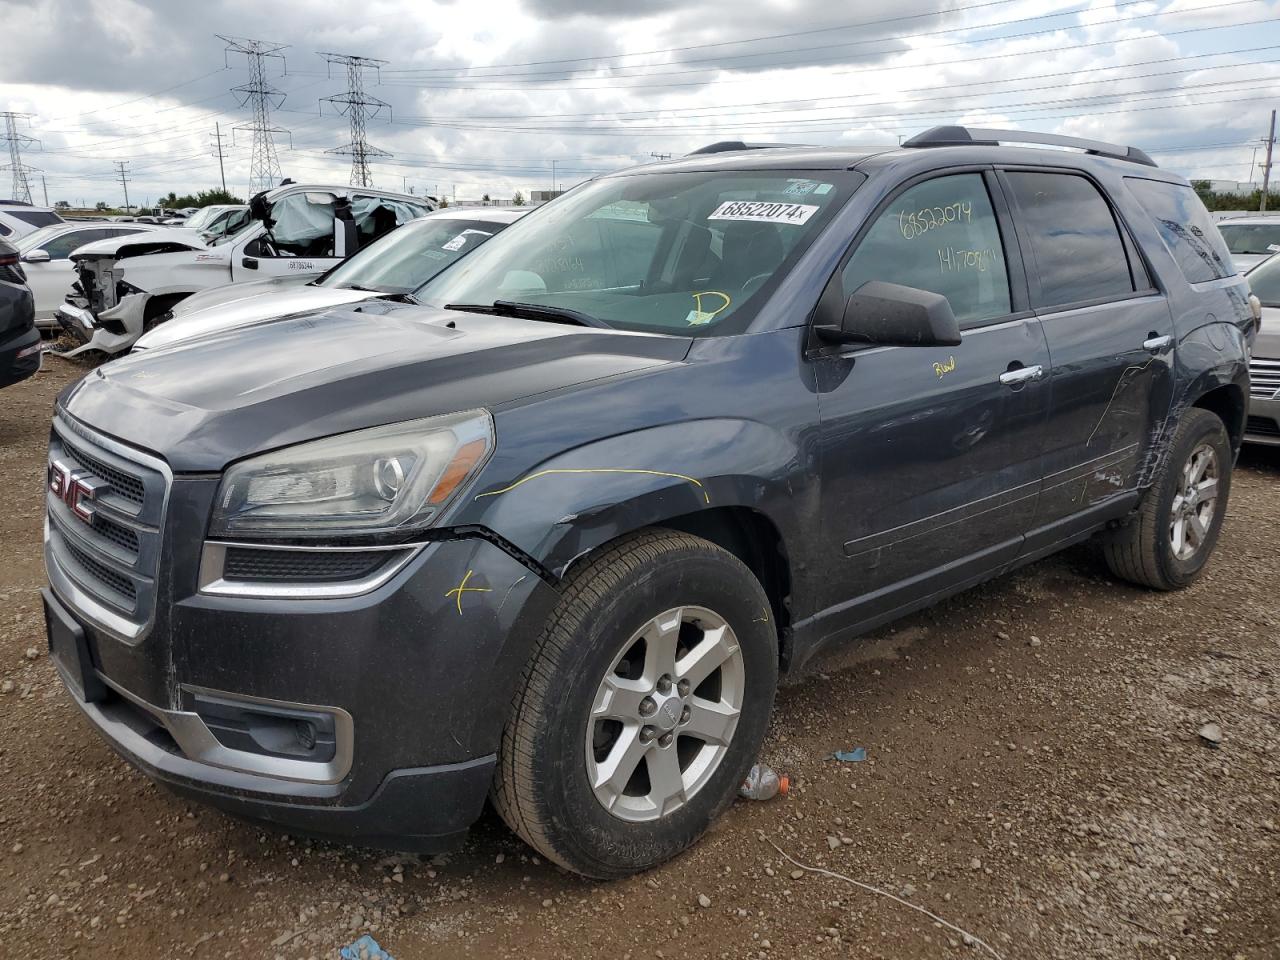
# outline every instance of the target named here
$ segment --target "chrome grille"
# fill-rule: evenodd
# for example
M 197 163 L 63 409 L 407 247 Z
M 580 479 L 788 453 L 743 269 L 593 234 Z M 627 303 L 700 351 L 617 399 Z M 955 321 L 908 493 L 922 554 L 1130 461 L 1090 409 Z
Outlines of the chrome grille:
M 61 414 L 55 418 L 49 444 L 49 473 L 45 491 L 47 518 L 46 563 L 55 588 L 75 595 L 63 597 L 87 616 L 126 639 L 138 637 L 149 623 L 154 610 L 161 535 L 170 476 L 166 466 L 160 461 L 92 431 Z M 58 475 L 77 490 L 77 494 L 59 493 Z
M 1280 360 L 1253 358 L 1250 363 L 1249 368 L 1251 381 L 1250 392 L 1252 397 L 1263 399 L 1272 399 L 1280 389 Z

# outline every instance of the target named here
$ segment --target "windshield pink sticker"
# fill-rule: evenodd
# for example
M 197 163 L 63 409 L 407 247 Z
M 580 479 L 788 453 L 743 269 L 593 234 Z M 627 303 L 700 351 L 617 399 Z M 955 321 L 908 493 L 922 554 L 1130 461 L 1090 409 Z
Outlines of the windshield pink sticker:
M 820 208 L 816 205 L 759 201 L 725 201 L 709 216 L 707 220 L 748 221 L 803 225 Z

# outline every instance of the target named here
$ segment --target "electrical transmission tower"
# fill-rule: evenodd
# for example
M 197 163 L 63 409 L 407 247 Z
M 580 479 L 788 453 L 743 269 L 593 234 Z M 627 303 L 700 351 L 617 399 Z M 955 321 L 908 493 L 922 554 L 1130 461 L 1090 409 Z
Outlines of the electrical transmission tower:
M 288 130 L 270 124 L 270 111 L 281 106 L 285 98 L 284 92 L 273 86 L 266 80 L 266 62 L 268 58 L 280 59 L 283 72 L 285 59 L 281 52 L 287 45 L 265 41 L 216 35 L 227 44 L 223 55 L 233 52 L 245 54 L 250 70 L 249 82 L 232 88 L 232 92 L 241 95 L 241 106 L 249 106 L 253 115 L 252 123 L 234 128 L 251 131 L 253 135 L 250 180 L 251 192 L 270 190 L 281 178 L 281 170 L 273 137 L 274 134 L 289 134 Z
M 366 138 L 366 120 L 376 116 L 385 108 L 390 115 L 391 107 L 384 101 L 366 94 L 364 87 L 364 70 L 371 69 L 380 74 L 380 67 L 388 61 L 358 56 L 320 52 L 330 66 L 341 65 L 346 68 L 348 87 L 346 93 L 320 99 L 321 114 L 326 101 L 335 106 L 340 114 L 345 114 L 349 117 L 351 140 L 347 145 L 331 149 L 325 152 L 352 156 L 350 185 L 372 187 L 373 181 L 368 161 L 372 157 L 391 157 L 390 153 L 370 145 Z
M 31 204 L 32 200 L 30 181 L 31 175 L 41 171 L 22 162 L 21 150 L 24 145 L 39 143 L 35 139 L 18 132 L 17 123 L 19 119 L 29 119 L 30 115 L 5 111 L 0 113 L 5 120 L 5 134 L 3 138 L 9 145 L 9 163 L 1 166 L 0 170 L 9 170 L 12 175 L 11 199 Z

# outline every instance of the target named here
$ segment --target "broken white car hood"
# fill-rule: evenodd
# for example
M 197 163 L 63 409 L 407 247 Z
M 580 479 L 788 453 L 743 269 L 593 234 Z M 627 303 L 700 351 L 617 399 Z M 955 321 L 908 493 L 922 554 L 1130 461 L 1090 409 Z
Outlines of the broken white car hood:
M 208 245 L 198 230 L 175 228 L 167 228 L 162 230 L 153 230 L 96 241 L 79 248 L 75 252 L 73 260 L 85 259 L 118 258 L 122 256 L 129 256 L 129 247 L 145 248 L 159 244 L 166 244 L 171 251 L 208 249 Z

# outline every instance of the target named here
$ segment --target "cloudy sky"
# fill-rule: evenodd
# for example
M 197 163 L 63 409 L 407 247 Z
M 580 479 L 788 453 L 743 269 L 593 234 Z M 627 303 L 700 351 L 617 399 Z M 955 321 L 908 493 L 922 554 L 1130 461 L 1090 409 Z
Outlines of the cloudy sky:
M 1262 140 L 1271 108 L 1280 107 L 1280 0 L 979 0 L 865 0 L 853 5 L 820 0 L 496 0 L 271 0 L 110 0 L 0 0 L 0 109 L 32 114 L 20 131 L 41 141 L 23 156 L 47 178 L 49 200 L 122 202 L 112 161 L 130 161 L 134 203 L 218 185 L 218 163 L 211 144 L 216 122 L 226 135 L 226 180 L 232 192 L 248 192 L 251 137 L 232 128 L 250 119 L 232 88 L 249 80 L 245 57 L 225 51 L 218 34 L 279 42 L 284 58 L 268 61 L 269 79 L 285 96 L 272 122 L 292 132 L 275 137 L 282 171 L 293 179 L 347 183 L 350 160 L 325 152 L 349 141 L 347 120 L 320 99 L 345 91 L 345 73 L 329 73 L 319 50 L 381 58 L 388 64 L 368 78 L 368 92 L 391 106 L 368 123 L 369 142 L 393 155 L 373 165 L 376 184 L 474 198 L 549 187 L 567 185 L 601 172 L 724 139 L 863 145 L 892 144 L 934 124 L 955 123 L 1054 131 L 1141 145 L 1163 166 L 1198 179 L 1261 180 Z M 9 193 L 9 174 L 2 173 L 0 195 Z

